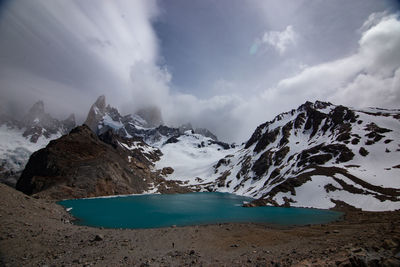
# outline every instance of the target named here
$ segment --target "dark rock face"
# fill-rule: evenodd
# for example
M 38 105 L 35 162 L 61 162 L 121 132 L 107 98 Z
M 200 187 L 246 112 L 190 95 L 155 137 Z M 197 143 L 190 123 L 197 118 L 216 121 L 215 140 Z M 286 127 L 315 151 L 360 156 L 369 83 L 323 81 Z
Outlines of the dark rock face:
M 317 165 L 321 165 L 327 162 L 333 158 L 333 157 L 337 157 L 337 162 L 346 162 L 350 160 L 354 157 L 354 153 L 348 148 L 344 145 L 340 144 L 331 144 L 327 145 L 321 144 L 302 151 L 299 156 L 299 160 L 296 166 L 305 166 L 317 164 Z
M 366 156 L 370 153 L 363 147 L 362 146 L 359 150 L 359 154 L 365 157 Z
M 257 159 L 252 167 L 252 169 L 258 177 L 259 177 L 265 173 L 273 163 L 272 159 L 272 155 L 271 151 L 266 151 Z
M 106 100 L 104 95 L 101 95 L 91 107 L 88 114 L 86 121 L 83 123 L 86 124 L 94 133 L 95 131 L 96 133 L 99 122 L 104 115 L 105 113 L 106 104 Z
M 261 137 L 263 129 L 269 125 L 269 123 L 264 123 L 257 127 L 256 129 L 250 138 L 246 143 L 245 145 L 245 149 L 247 149 L 258 141 Z
M 178 137 L 173 136 L 169 138 L 165 143 L 166 144 L 172 143 L 176 143 L 180 141 L 176 138 Z
M 157 173 L 153 173 L 150 169 L 152 159 L 140 151 L 140 146 L 136 149 L 129 150 L 119 144 L 125 141 L 125 146 L 129 147 L 133 144 L 120 139 L 111 132 L 103 134 L 100 139 L 92 132 L 88 126 L 83 125 L 73 129 L 69 134 L 50 142 L 48 146 L 34 153 L 31 157 L 15 188 L 29 195 L 34 194 L 43 197 L 55 199 L 78 198 L 120 194 L 141 193 L 150 188 L 150 184 L 159 184 L 165 181 Z M 156 151 L 153 156 L 155 161 L 159 156 Z
M 258 153 L 265 149 L 267 146 L 275 141 L 279 133 L 280 129 L 281 128 L 277 128 L 270 132 L 268 130 L 266 133 L 262 135 L 254 149 L 254 152 Z
M 226 150 L 231 149 L 229 148 L 233 148 L 236 146 L 233 144 L 229 144 L 219 141 L 215 141 L 211 140 L 210 139 L 209 144 L 214 144 L 218 145 L 222 148 Z
M 307 119 L 305 123 L 304 130 L 311 130 L 310 138 L 314 136 L 317 132 L 322 121 L 322 120 L 326 118 L 326 114 L 323 113 L 311 107 L 307 106 L 306 109 L 306 115 L 305 115 Z

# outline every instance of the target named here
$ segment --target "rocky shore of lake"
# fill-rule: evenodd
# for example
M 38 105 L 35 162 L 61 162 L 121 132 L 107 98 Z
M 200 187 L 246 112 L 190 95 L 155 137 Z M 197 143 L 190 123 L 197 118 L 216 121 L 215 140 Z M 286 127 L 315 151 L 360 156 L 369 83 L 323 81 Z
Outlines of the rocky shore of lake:
M 63 208 L 52 201 L 32 198 L 0 183 L 0 249 L 0 266 L 327 266 L 400 266 L 400 212 L 363 212 L 344 208 L 346 212 L 344 219 L 330 224 L 293 227 L 281 227 L 262 224 L 242 223 L 163 228 L 157 229 L 106 229 L 78 226 L 71 223 L 73 219 Z

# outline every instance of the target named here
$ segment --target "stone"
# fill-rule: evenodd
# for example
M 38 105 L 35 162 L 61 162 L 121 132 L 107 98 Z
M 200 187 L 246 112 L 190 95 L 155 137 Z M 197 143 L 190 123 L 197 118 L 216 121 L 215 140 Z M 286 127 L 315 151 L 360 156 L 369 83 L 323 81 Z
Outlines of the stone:
M 164 167 L 161 172 L 164 176 L 165 175 L 172 174 L 174 171 L 174 169 L 170 167 Z
M 100 234 L 97 234 L 94 239 L 94 241 L 103 241 L 104 240 L 104 236 Z
M 397 247 L 397 243 L 393 240 L 391 239 L 385 239 L 383 243 L 383 247 L 386 249 L 391 249 Z

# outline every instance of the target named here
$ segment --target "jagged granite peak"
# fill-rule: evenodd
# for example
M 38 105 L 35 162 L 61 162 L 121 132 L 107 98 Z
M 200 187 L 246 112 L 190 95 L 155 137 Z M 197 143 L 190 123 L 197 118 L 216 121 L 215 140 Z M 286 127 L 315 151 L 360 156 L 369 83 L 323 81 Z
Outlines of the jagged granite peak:
M 105 114 L 106 110 L 106 98 L 104 95 L 100 95 L 97 99 L 94 104 L 92 104 L 86 119 L 84 123 L 85 124 L 94 132 L 98 131 L 97 130 L 98 124 Z
M 151 128 L 152 127 L 157 127 L 164 124 L 163 121 L 161 111 L 158 107 L 154 106 L 150 106 L 148 107 L 142 108 L 135 112 L 135 114 L 140 116 L 142 118 L 147 122 L 147 127 Z
M 44 102 L 41 100 L 37 101 L 31 108 L 30 107 L 29 114 L 36 115 L 40 115 L 44 113 Z
M 26 167 L 16 185 L 16 189 L 30 195 L 35 193 L 38 197 L 54 199 L 77 198 L 121 194 L 143 193 L 156 187 L 156 191 L 163 192 L 170 190 L 174 192 L 188 191 L 173 182 L 168 182 L 160 176 L 160 172 L 151 170 L 152 162 L 157 160 L 161 154 L 157 149 L 148 146 L 139 140 L 121 138 L 111 131 L 106 132 L 98 137 L 87 125 L 75 127 L 68 135 L 52 141 L 44 148 L 32 154 Z
M 138 128 L 149 128 L 149 123 L 144 118 L 137 114 L 132 115 L 130 114 L 122 116 L 117 109 L 113 107 L 106 103 L 106 99 L 104 95 L 101 95 L 91 107 L 88 114 L 87 118 L 84 123 L 94 132 L 97 134 L 101 134 L 111 129 L 119 133 L 123 137 L 127 137 L 134 136 Z
M 29 110 L 27 114 L 23 117 L 22 122 L 24 125 L 25 126 L 30 126 L 34 125 L 39 124 L 41 120 L 45 120 L 45 122 L 48 122 L 49 116 L 49 115 L 45 113 L 43 101 L 39 100 L 41 101 L 37 101 Z
M 44 105 L 43 101 L 38 101 L 33 105 L 29 111 L 23 118 L 21 124 L 25 129 L 23 136 L 29 138 L 30 142 L 36 143 L 40 137 L 44 136 L 47 139 L 54 135 L 61 135 L 66 133 L 70 131 L 75 125 L 75 120 L 74 115 L 70 117 L 63 121 L 60 121 L 54 118 L 49 114 L 45 112 Z
M 106 99 L 105 95 L 100 95 L 102 96 L 99 96 L 94 104 L 95 106 L 101 110 L 104 110 L 106 106 Z
M 218 141 L 217 137 L 208 130 L 200 128 L 194 130 L 191 124 L 189 123 L 178 128 L 174 128 L 163 125 L 161 113 L 157 107 L 150 107 L 142 109 L 132 115 L 130 114 L 122 116 L 117 109 L 106 104 L 104 96 L 100 96 L 92 106 L 88 114 L 85 124 L 97 134 L 100 135 L 108 130 L 112 130 L 120 136 L 125 138 L 140 137 L 146 142 L 151 145 L 160 146 L 172 137 L 178 137 L 186 133 L 185 131 L 190 130 L 194 133 L 209 137 L 221 145 L 225 150 L 225 147 L 230 147 L 230 145 Z

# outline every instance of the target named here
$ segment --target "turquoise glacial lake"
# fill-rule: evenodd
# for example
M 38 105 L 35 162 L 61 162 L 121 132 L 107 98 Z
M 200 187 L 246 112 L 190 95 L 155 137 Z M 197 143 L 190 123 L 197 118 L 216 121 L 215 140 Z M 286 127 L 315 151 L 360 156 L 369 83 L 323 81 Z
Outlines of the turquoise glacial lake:
M 343 213 L 326 210 L 298 208 L 264 207 L 245 208 L 241 206 L 244 201 L 251 201 L 251 198 L 225 193 L 216 193 L 202 192 L 200 193 L 152 195 L 139 195 L 103 198 L 79 199 L 62 201 L 58 203 L 66 208 L 72 208 L 69 212 L 77 219 L 76 224 L 98 227 L 113 228 L 155 228 L 173 226 L 180 226 L 237 222 L 267 223 L 287 226 L 326 223 L 339 219 Z

